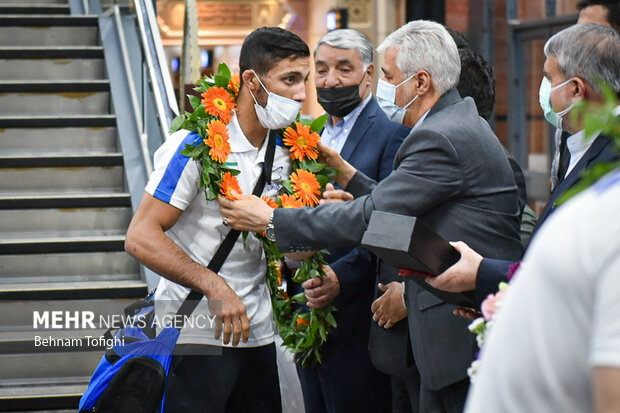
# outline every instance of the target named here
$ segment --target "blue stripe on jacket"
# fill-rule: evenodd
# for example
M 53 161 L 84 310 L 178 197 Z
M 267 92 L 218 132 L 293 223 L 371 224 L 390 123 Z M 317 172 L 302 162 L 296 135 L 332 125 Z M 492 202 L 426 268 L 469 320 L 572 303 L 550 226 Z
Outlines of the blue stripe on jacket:
M 181 151 L 185 149 L 187 144 L 194 146 L 200 143 L 201 137 L 196 133 L 191 131 L 183 140 L 178 147 L 175 153 L 171 159 L 162 178 L 153 194 L 154 197 L 164 202 L 169 203 L 172 195 L 175 190 L 181 175 L 187 164 L 190 158 L 182 154 Z

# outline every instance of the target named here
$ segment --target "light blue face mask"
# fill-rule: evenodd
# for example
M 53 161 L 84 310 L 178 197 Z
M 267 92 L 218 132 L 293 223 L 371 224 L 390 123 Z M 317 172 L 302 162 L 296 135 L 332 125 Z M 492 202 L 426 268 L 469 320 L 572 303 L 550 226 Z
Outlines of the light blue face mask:
M 546 77 L 543 77 L 539 91 L 539 102 L 547 121 L 552 125 L 558 129 L 562 129 L 562 119 L 573 107 L 575 103 L 572 103 L 565 109 L 557 113 L 553 109 L 550 101 L 552 92 L 557 90 L 571 82 L 572 78 L 568 79 L 552 88 L 551 83 Z
M 395 103 L 396 89 L 414 77 L 414 74 L 397 85 L 390 84 L 382 79 L 379 79 L 376 93 L 377 102 L 389 119 L 402 124 L 407 108 L 420 96 L 417 95 L 408 103 L 402 108 Z

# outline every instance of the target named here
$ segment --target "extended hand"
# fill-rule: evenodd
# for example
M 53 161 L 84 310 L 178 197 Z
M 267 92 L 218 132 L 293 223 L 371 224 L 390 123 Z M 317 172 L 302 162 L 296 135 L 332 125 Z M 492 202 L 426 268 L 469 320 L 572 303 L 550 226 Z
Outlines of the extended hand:
M 219 339 L 223 330 L 224 333 L 223 344 L 229 344 L 232 333 L 233 337 L 232 346 L 238 346 L 241 337 L 244 343 L 248 341 L 250 332 L 250 323 L 247 316 L 245 304 L 220 276 L 216 275 L 213 279 L 213 283 L 210 289 L 210 293 L 206 295 L 209 303 L 210 311 L 216 315 L 215 324 L 215 339 Z M 217 309 L 218 303 L 221 303 L 221 310 Z
M 333 184 L 328 183 L 324 192 L 323 193 L 323 198 L 319 202 L 319 204 L 335 203 L 340 202 L 349 201 L 354 199 L 353 195 L 348 192 L 341 190 L 336 190 Z
M 301 285 L 305 290 L 305 295 L 308 300 L 307 306 L 313 308 L 323 308 L 330 304 L 340 293 L 340 286 L 338 278 L 330 266 L 324 266 L 326 274 L 323 278 L 316 277 L 306 281 Z
M 341 155 L 335 150 L 319 142 L 318 147 L 320 156 L 319 161 L 328 165 L 338 170 L 340 173 L 336 179 L 337 182 L 345 189 L 351 179 L 357 171 L 354 167 L 341 157 Z
M 256 232 L 264 232 L 267 228 L 271 214 L 273 210 L 265 201 L 253 195 L 237 195 L 240 199 L 236 201 L 231 200 L 220 195 L 218 199 L 220 206 L 220 211 L 229 226 L 238 230 Z
M 378 288 L 385 293 L 371 304 L 371 310 L 373 313 L 373 320 L 377 322 L 381 326 L 387 329 L 391 328 L 392 326 L 403 319 L 407 316 L 407 310 L 403 303 L 403 286 L 401 282 L 392 282 L 387 285 L 379 283 Z
M 431 278 L 426 280 L 431 286 L 437 289 L 450 292 L 461 292 L 475 290 L 477 274 L 479 267 L 483 257 L 462 241 L 449 243 L 462 255 L 459 261 L 435 278 Z

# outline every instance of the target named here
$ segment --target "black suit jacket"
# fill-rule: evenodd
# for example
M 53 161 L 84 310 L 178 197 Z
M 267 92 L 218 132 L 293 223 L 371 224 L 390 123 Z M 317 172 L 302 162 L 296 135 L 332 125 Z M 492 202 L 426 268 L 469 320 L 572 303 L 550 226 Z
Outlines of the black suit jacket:
M 404 140 L 395 159 L 395 169 L 383 182 L 377 183 L 358 172 L 346 188 L 356 196 L 354 201 L 324 205 L 316 208 L 280 209 L 274 212 L 274 223 L 277 243 L 281 251 L 299 252 L 359 244 L 366 229 L 372 211 L 378 210 L 418 217 L 440 235 L 449 240 L 463 240 L 486 255 L 501 258 L 518 258 L 522 252 L 519 237 L 519 211 L 517 190 L 512 172 L 501 145 L 485 121 L 478 116 L 473 100 L 469 98 L 461 99 L 456 90 L 451 90 L 441 97 L 431 110 L 425 121 Z M 410 336 L 415 363 L 425 385 L 431 389 L 438 389 L 466 378 L 466 372 L 475 351 L 474 337 L 467 329 L 468 321 L 452 315 L 453 306 L 444 303 L 412 282 L 408 282 L 406 290 Z
M 596 162 L 617 160 L 619 156 L 615 149 L 614 140 L 607 136 L 601 134 L 593 143 L 576 165 L 564 179 L 560 180 L 551 195 L 540 216 L 537 224 L 532 235 L 533 238 L 537 231 L 544 222 L 555 210 L 557 201 L 564 193 L 578 183 L 584 170 Z M 494 259 L 489 259 L 485 256 L 479 268 L 476 283 L 476 293 L 478 305 L 490 294 L 497 292 L 498 284 L 503 281 L 507 281 L 510 267 L 514 262 L 510 261 Z

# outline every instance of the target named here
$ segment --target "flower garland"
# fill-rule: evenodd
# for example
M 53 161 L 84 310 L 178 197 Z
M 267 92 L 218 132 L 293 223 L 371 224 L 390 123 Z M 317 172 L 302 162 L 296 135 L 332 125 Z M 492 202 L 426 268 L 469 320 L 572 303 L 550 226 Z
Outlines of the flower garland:
M 188 95 L 193 112 L 186 112 L 173 120 L 170 133 L 182 128 L 195 132 L 204 139 L 186 147 L 181 154 L 200 162 L 202 167 L 200 183 L 207 200 L 215 200 L 219 193 L 230 199 L 237 199 L 233 192 L 242 193 L 236 177 L 240 171 L 226 167 L 225 163 L 231 151 L 227 126 L 236 110 L 235 100 L 240 90 L 239 75 L 233 75 L 226 64 L 220 64 L 215 76 L 204 76 L 193 90 L 201 93 L 201 97 Z M 330 329 L 337 327 L 333 313 L 336 309 L 331 305 L 324 308 L 306 310 L 307 300 L 303 292 L 290 298 L 283 288 L 281 263 L 283 258 L 275 243 L 267 239 L 264 234 L 255 234 L 262 242 L 268 264 L 266 280 L 271 296 L 275 323 L 283 340 L 283 346 L 287 347 L 303 365 L 321 361 L 320 348 L 326 340 Z M 317 205 L 327 183 L 338 174 L 336 170 L 318 162 L 317 144 L 320 138 L 317 132 L 322 129 L 327 119 L 326 115 L 313 120 L 299 119 L 282 132 L 282 145 L 289 148 L 294 170 L 287 180 L 283 180 L 279 196 L 276 200 L 263 196 L 263 200 L 273 208 L 295 208 L 305 206 L 313 207 Z M 320 251 L 302 262 L 292 279 L 297 284 L 315 277 L 324 277 L 326 262 L 323 255 L 327 251 Z

